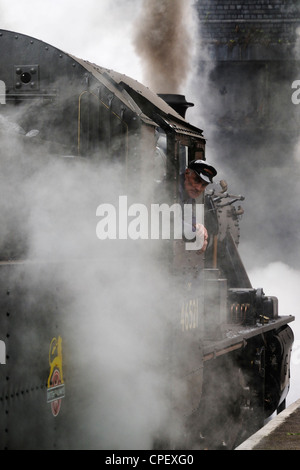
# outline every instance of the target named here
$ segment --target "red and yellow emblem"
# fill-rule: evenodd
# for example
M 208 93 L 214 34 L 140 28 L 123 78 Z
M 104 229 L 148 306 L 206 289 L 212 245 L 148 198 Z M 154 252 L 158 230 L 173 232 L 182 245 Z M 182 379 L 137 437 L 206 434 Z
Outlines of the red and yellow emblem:
M 50 344 L 49 353 L 49 358 L 50 372 L 48 377 L 47 388 L 47 403 L 51 403 L 52 414 L 56 417 L 59 413 L 61 406 L 61 401 L 65 394 L 65 386 L 63 378 L 62 359 L 62 339 L 60 336 L 57 338 L 53 338 Z

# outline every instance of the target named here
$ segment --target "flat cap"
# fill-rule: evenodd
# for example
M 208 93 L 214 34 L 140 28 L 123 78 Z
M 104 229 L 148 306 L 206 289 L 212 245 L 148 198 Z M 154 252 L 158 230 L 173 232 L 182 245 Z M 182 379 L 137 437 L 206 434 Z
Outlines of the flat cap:
M 212 183 L 213 181 L 213 177 L 217 175 L 217 171 L 214 167 L 203 160 L 193 160 L 193 161 L 189 163 L 188 168 L 192 170 L 203 180 L 208 183 Z

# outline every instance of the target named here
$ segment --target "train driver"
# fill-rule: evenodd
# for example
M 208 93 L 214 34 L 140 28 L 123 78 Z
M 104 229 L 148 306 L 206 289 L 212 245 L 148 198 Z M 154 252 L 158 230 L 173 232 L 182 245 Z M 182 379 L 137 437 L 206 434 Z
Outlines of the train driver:
M 214 167 L 203 160 L 193 160 L 188 165 L 184 174 L 184 181 L 181 198 L 183 204 L 191 204 L 195 207 L 195 199 L 199 197 L 205 190 L 209 183 L 213 183 L 213 177 L 217 175 L 217 171 Z M 193 231 L 196 232 L 196 236 L 203 240 L 202 248 L 198 252 L 199 254 L 205 252 L 208 244 L 208 234 L 207 230 L 203 224 L 198 222 L 193 215 L 192 225 L 193 223 Z

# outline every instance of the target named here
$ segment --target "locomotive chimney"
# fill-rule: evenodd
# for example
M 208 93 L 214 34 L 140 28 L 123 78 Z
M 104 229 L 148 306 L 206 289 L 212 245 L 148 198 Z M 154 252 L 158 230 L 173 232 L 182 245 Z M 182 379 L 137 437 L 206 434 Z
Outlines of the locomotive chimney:
M 165 101 L 179 114 L 185 119 L 185 115 L 188 108 L 194 106 L 194 104 L 192 103 L 187 102 L 185 96 L 180 94 L 157 94 Z

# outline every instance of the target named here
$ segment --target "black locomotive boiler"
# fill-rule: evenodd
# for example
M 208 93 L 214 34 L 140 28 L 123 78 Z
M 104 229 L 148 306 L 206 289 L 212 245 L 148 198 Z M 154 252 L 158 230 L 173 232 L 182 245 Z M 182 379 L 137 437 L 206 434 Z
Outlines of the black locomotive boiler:
M 141 236 L 140 218 L 135 227 L 136 239 L 130 238 L 121 225 L 126 197 L 127 223 L 137 202 L 147 208 L 154 204 L 179 205 L 182 175 L 189 162 L 195 159 L 206 160 L 204 132 L 185 120 L 185 111 L 190 105 L 182 95 L 158 95 L 131 78 L 75 57 L 39 40 L 16 32 L 0 30 L 0 128 L 1 148 L 0 311 L 0 441 L 2 449 L 117 448 L 113 435 L 119 435 L 121 410 L 127 409 L 127 425 L 146 408 L 155 408 L 160 380 L 156 382 L 149 375 L 147 405 L 138 405 L 145 391 L 139 377 L 159 365 L 159 377 L 164 384 L 165 415 L 157 417 L 149 443 L 150 448 L 231 449 L 263 425 L 264 419 L 284 408 L 290 380 L 290 362 L 293 334 L 289 324 L 295 317 L 279 315 L 277 299 L 252 286 L 238 252 L 242 196 L 231 194 L 224 181 L 208 189 L 199 203 L 203 208 L 204 223 L 209 233 L 209 244 L 204 255 L 187 248 L 184 238 Z M 102 210 L 112 210 L 112 237 L 100 240 L 95 231 L 97 223 L 96 210 L 102 203 Z M 151 356 L 128 355 L 122 345 L 133 332 L 131 342 L 150 346 Z M 136 448 L 138 442 L 129 434 L 126 444 L 119 440 L 119 448 Z M 113 381 L 119 379 L 120 393 L 108 410 L 108 396 L 117 393 Z M 128 403 L 132 395 L 136 398 L 131 413 Z M 111 355 L 118 350 L 118 359 L 110 364 Z M 107 427 L 105 419 L 117 411 Z M 155 351 L 153 336 L 160 337 Z M 135 429 L 144 425 L 142 418 Z M 80 306 L 75 308 L 75 297 Z

